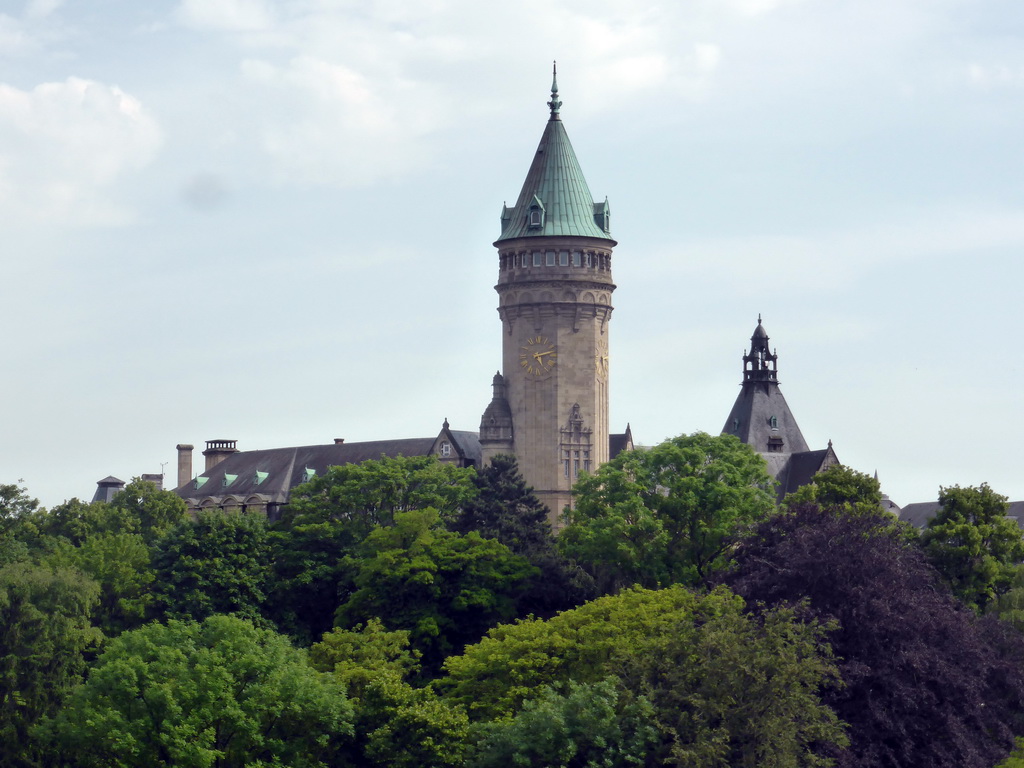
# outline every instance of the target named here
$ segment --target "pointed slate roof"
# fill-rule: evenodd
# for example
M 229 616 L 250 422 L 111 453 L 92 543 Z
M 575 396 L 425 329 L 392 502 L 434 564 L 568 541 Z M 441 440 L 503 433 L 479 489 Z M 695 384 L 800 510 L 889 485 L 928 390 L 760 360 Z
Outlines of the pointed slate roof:
M 603 239 L 611 241 L 609 221 L 610 211 L 607 200 L 602 203 L 594 202 L 559 114 L 561 103 L 558 97 L 557 81 L 553 78 L 549 119 L 521 192 L 514 207 L 503 207 L 501 235 L 495 244 L 512 239 L 526 237 L 575 236 Z M 531 219 L 531 211 L 536 211 L 536 215 Z
M 761 453 L 789 454 L 807 452 L 809 448 L 795 419 L 779 388 L 777 376 L 777 355 L 769 352 L 768 337 L 759 319 L 752 337 L 750 353 L 744 355 L 744 378 L 741 391 L 723 428 L 723 433 L 732 434 Z

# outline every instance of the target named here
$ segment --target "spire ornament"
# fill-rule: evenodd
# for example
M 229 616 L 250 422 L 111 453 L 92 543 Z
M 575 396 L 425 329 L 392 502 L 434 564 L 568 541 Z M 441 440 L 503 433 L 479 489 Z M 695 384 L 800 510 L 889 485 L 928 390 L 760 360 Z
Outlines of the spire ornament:
M 559 111 L 562 104 L 558 97 L 557 74 L 557 62 L 553 61 L 553 77 L 551 89 L 551 100 L 547 104 L 551 111 L 550 120 L 560 120 Z

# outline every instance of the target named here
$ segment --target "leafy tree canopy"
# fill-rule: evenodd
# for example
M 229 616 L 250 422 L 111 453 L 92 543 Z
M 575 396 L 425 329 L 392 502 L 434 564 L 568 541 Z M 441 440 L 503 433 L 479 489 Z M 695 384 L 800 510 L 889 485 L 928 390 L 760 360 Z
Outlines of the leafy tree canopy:
M 829 510 L 809 504 L 765 521 L 738 552 L 735 570 L 726 580 L 743 597 L 769 606 L 806 604 L 810 615 L 825 621 L 835 618 L 840 626 L 829 633 L 845 687 L 825 690 L 824 700 L 849 727 L 850 749 L 839 756 L 839 766 L 889 768 L 989 768 L 1010 749 L 1024 695 L 1024 640 L 995 620 L 979 620 L 945 591 L 919 548 L 891 524 L 891 515 Z
M 493 628 L 485 639 L 444 663 L 449 676 L 436 683 L 454 701 L 467 707 L 472 719 L 506 721 L 549 688 L 557 690 L 571 682 L 592 685 L 616 675 L 635 702 L 642 697 L 652 705 L 659 738 L 649 763 L 692 767 L 828 765 L 818 752 L 821 745 L 842 746 L 846 742 L 836 716 L 820 702 L 819 689 L 835 679 L 835 668 L 817 625 L 798 622 L 789 610 L 768 611 L 761 621 L 745 612 L 743 601 L 722 587 L 702 597 L 678 585 L 658 591 L 635 588 L 593 601 L 545 621 L 532 619 Z M 554 749 L 567 734 L 553 723 L 550 743 Z M 548 700 L 543 709 L 550 712 L 556 702 Z
M 89 616 L 100 592 L 97 585 L 75 570 L 19 562 L 0 567 L 0 766 L 33 766 L 37 748 L 30 738 L 30 729 L 44 716 L 53 712 L 72 688 L 79 682 L 85 669 L 83 653 L 98 644 L 101 634 L 89 624 Z
M 982 611 L 993 600 L 1010 589 L 1017 567 L 1024 559 L 1024 538 L 1017 523 L 1006 516 L 1008 506 L 1006 497 L 993 491 L 986 483 L 979 487 L 959 487 L 941 488 L 939 496 L 940 508 L 922 533 L 922 542 L 929 559 L 951 586 L 955 594 L 968 605 Z
M 431 508 L 437 510 L 442 519 L 450 520 L 475 492 L 472 481 L 473 469 L 456 467 L 431 456 L 404 457 L 400 456 L 332 467 L 323 475 L 295 488 L 291 495 L 285 519 L 292 524 L 305 524 L 328 521 L 347 522 L 351 543 L 362 541 L 375 527 L 393 525 L 396 513 Z
M 181 522 L 158 541 L 153 560 L 158 603 L 169 617 L 200 620 L 217 613 L 233 613 L 259 622 L 270 570 L 269 551 L 265 518 L 260 513 L 226 513 L 219 510 L 199 512 L 195 519 Z
M 613 591 L 635 583 L 649 588 L 675 583 L 696 584 L 727 564 L 731 545 L 736 536 L 774 511 L 774 480 L 769 476 L 763 459 L 734 436 L 697 433 L 672 439 L 652 449 L 624 452 L 598 469 L 594 475 L 580 479 L 574 490 L 574 508 L 565 512 L 566 525 L 558 540 L 563 553 L 590 568 L 603 591 Z
M 76 547 L 66 543 L 57 546 L 44 562 L 75 568 L 93 579 L 100 586 L 100 597 L 93 610 L 92 621 L 106 634 L 115 635 L 127 629 L 135 628 L 145 622 L 154 600 L 152 588 L 155 576 L 151 563 L 151 551 L 140 534 L 126 533 L 94 534 Z
M 514 553 L 525 557 L 537 570 L 520 603 L 521 612 L 545 616 L 576 606 L 597 595 L 592 577 L 568 561 L 558 550 L 552 532 L 548 508 L 539 501 L 520 473 L 515 456 L 497 455 L 473 477 L 478 493 L 465 504 L 461 513 L 450 527 L 461 534 L 475 531 L 483 537 L 497 539 Z
M 803 504 L 815 503 L 824 508 L 833 508 L 874 514 L 881 510 L 882 495 L 879 483 L 875 478 L 842 465 L 834 465 L 814 476 L 811 482 L 788 494 L 783 501 L 784 506 L 794 508 Z
M 444 530 L 436 510 L 428 510 L 395 513 L 394 526 L 374 530 L 358 549 L 357 555 L 346 557 L 346 564 L 354 574 L 354 591 L 338 612 L 339 626 L 352 626 L 377 616 L 390 628 L 408 630 L 414 646 L 423 653 L 424 662 L 428 669 L 435 669 L 444 657 L 481 637 L 490 626 L 516 615 L 517 601 L 534 570 L 525 559 L 512 553 L 503 545 L 472 532 L 464 536 Z
M 469 719 L 461 708 L 442 700 L 430 689 L 415 689 L 405 680 L 419 671 L 418 652 L 409 650 L 409 631 L 386 631 L 378 619 L 372 619 L 352 630 L 334 629 L 310 649 L 310 661 L 316 669 L 333 672 L 335 678 L 345 686 L 356 707 L 355 738 L 340 763 L 359 767 L 426 766 L 462 766 Z
M 622 768 L 649 764 L 648 757 L 657 747 L 659 735 L 654 723 L 655 712 L 643 697 L 635 701 L 624 695 L 614 678 L 594 683 L 569 683 L 564 694 L 545 686 L 536 698 L 527 702 L 514 718 L 478 724 L 473 735 L 474 755 L 468 762 L 469 768 L 505 768 L 509 766 L 579 766 L 583 768 Z
M 409 632 L 405 630 L 387 631 L 378 618 L 372 618 L 364 625 L 358 624 L 351 629 L 336 628 L 323 636 L 322 641 L 315 644 L 310 648 L 310 662 L 316 669 L 326 672 L 333 672 L 338 679 L 347 686 L 350 696 L 358 697 L 369 681 L 382 673 L 387 673 L 402 681 L 409 677 L 418 669 L 419 653 L 410 650 Z
M 296 768 L 317 768 L 336 765 L 332 758 L 352 735 L 352 711 L 339 682 L 310 668 L 303 653 L 275 632 L 256 628 L 243 619 L 217 615 L 200 623 L 172 621 L 165 625 L 156 623 L 125 633 L 107 645 L 86 682 L 73 695 L 48 730 L 54 744 L 82 768 L 134 768 L 138 766 L 193 768 L 287 765 Z

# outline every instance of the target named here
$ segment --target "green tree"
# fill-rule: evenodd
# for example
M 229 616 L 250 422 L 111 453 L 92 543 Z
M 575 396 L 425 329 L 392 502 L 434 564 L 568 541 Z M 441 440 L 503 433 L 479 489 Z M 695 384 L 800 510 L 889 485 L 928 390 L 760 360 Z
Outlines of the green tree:
M 566 526 L 558 538 L 562 552 L 591 570 L 603 591 L 612 592 L 635 583 L 651 588 L 676 583 L 697 584 L 728 563 L 730 547 L 738 535 L 774 511 L 773 482 L 762 459 L 734 436 L 697 433 L 672 439 L 652 449 L 624 452 L 593 474 L 580 480 L 574 489 L 575 507 L 565 511 Z
M 51 740 L 78 766 L 85 768 L 133 768 L 140 766 L 187 768 L 273 766 L 316 768 L 336 765 L 332 757 L 351 735 L 352 710 L 340 683 L 308 666 L 305 654 L 275 632 L 256 628 L 241 618 L 217 615 L 200 623 L 172 621 L 165 625 L 156 623 L 125 633 L 111 642 L 97 661 L 86 683 L 76 690 L 48 730 Z
M 151 566 L 151 551 L 140 534 L 124 533 L 112 533 L 88 537 L 77 548 L 65 544 L 45 561 L 64 564 L 75 568 L 91 577 L 100 586 L 100 597 L 93 611 L 92 620 L 106 635 L 115 635 L 144 624 L 154 600 L 152 589 L 155 574 Z
M 34 538 L 36 530 L 32 520 L 39 508 L 39 500 L 29 496 L 25 488 L 17 484 L 0 484 L 0 566 L 25 558 L 28 554 L 29 549 L 26 539 Z
M 200 620 L 217 613 L 233 613 L 259 622 L 271 568 L 265 518 L 259 513 L 226 513 L 215 510 L 200 512 L 195 519 L 181 522 L 158 541 L 153 561 L 156 578 L 156 593 L 158 603 L 169 617 Z
M 90 625 L 89 616 L 99 592 L 97 585 L 74 570 L 16 562 L 0 568 L 0 765 L 6 767 L 34 766 L 37 748 L 30 738 L 31 728 L 44 716 L 53 712 L 72 688 L 79 682 L 85 669 L 83 653 L 99 642 L 100 633 Z
M 294 488 L 284 518 L 294 524 L 305 524 L 330 520 L 347 524 L 341 528 L 350 544 L 359 543 L 376 527 L 393 525 L 397 513 L 433 507 L 445 521 L 452 519 L 466 501 L 474 495 L 473 468 L 460 468 L 439 461 L 433 456 L 399 457 L 331 467 L 325 474 Z
M 843 745 L 846 739 L 834 714 L 820 702 L 819 691 L 836 680 L 835 665 L 823 640 L 823 629 L 816 624 L 797 621 L 789 608 L 768 612 L 760 619 L 745 612 L 744 601 L 721 587 L 702 597 L 679 585 L 661 590 L 631 589 L 593 601 L 545 621 L 533 619 L 493 628 L 485 639 L 444 662 L 448 676 L 437 683 L 453 701 L 466 707 L 473 720 L 506 720 L 544 690 L 573 682 L 593 684 L 616 675 L 634 698 L 645 697 L 653 707 L 660 740 L 653 763 L 689 766 L 769 766 L 828 765 L 817 752 L 822 745 Z
M 791 508 L 808 503 L 815 503 L 824 508 L 863 512 L 874 514 L 881 509 L 882 495 L 879 483 L 875 478 L 842 465 L 833 465 L 812 478 L 811 482 L 788 494 L 783 501 L 783 505 Z
M 443 519 L 452 519 L 464 503 L 474 495 L 473 471 L 440 463 L 435 457 L 386 458 L 330 468 L 325 474 L 295 488 L 281 521 L 273 526 L 271 537 L 274 569 L 271 592 L 268 596 L 268 613 L 277 625 L 307 645 L 330 629 L 344 589 L 351 576 L 342 562 L 376 527 L 393 525 L 395 513 L 430 507 L 440 510 Z
M 372 531 L 355 555 L 345 559 L 352 571 L 355 590 L 338 611 L 339 626 L 350 626 L 378 616 L 388 628 L 409 630 L 414 647 L 422 652 L 425 665 L 429 670 L 435 670 L 445 656 L 478 639 L 492 624 L 515 616 L 517 601 L 534 570 L 525 559 L 514 554 L 497 541 L 484 539 L 474 532 L 463 536 L 443 529 L 437 511 L 427 510 L 396 513 L 393 526 Z
M 74 497 L 37 516 L 36 521 L 38 530 L 41 536 L 64 540 L 74 546 L 78 546 L 93 536 L 120 534 L 124 533 L 139 534 L 140 526 L 138 519 L 125 509 L 113 506 L 105 502 L 93 502 L 88 504 Z
M 419 673 L 419 654 L 409 649 L 409 631 L 387 631 L 377 618 L 351 630 L 335 629 L 310 649 L 310 660 L 316 669 L 333 672 L 336 679 L 344 685 L 355 706 L 355 738 L 339 764 L 361 767 L 428 766 L 462 766 L 469 720 L 462 708 L 441 699 L 429 688 L 414 689 L 406 679 Z
M 109 504 L 116 509 L 121 510 L 138 523 L 138 531 L 149 544 L 175 526 L 186 520 L 188 515 L 187 506 L 183 499 L 172 491 L 158 489 L 154 483 L 135 478 L 115 495 Z
M 537 698 L 527 702 L 514 718 L 479 724 L 476 728 L 474 754 L 468 765 L 472 768 L 505 768 L 509 766 L 578 766 L 582 768 L 616 768 L 649 764 L 648 757 L 657 747 L 659 735 L 654 725 L 655 713 L 649 703 L 643 698 L 634 701 L 624 697 L 614 678 L 595 683 L 569 683 L 564 694 L 549 687 L 542 688 Z
M 410 633 L 405 630 L 387 631 L 379 618 L 372 618 L 364 625 L 358 624 L 351 629 L 336 628 L 324 635 L 321 641 L 310 647 L 310 663 L 318 670 L 333 673 L 338 680 L 344 684 L 351 695 L 358 697 L 369 680 L 384 672 L 404 681 L 418 670 L 420 653 L 410 650 Z
M 1006 497 L 994 492 L 986 483 L 978 487 L 962 487 L 941 488 L 939 496 L 940 509 L 922 533 L 922 543 L 929 559 L 951 586 L 954 592 L 963 602 L 982 612 L 991 602 L 1010 589 L 1017 567 L 1024 559 L 1024 539 L 1016 522 L 1005 515 L 1008 507 Z
M 578 605 L 596 595 L 596 587 L 587 573 L 570 562 L 559 552 L 552 532 L 548 508 L 539 501 L 520 473 L 515 456 L 497 455 L 475 475 L 474 480 L 478 493 L 465 504 L 461 513 L 450 527 L 460 534 L 475 531 L 485 538 L 497 539 L 514 553 L 524 557 L 538 569 L 520 603 L 521 612 L 544 616 Z

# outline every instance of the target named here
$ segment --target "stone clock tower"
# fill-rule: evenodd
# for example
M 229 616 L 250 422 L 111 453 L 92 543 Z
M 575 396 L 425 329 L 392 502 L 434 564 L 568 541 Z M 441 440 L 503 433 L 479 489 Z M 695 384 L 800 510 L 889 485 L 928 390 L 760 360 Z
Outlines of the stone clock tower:
M 611 238 L 609 201 L 594 203 L 561 119 L 557 80 L 553 78 L 549 120 L 515 206 L 502 208 L 500 238 L 494 243 L 499 256 L 498 309 L 503 329 L 503 370 L 494 376 L 494 395 L 481 420 L 480 435 L 484 462 L 499 453 L 514 453 L 525 478 L 556 519 L 570 500 L 570 490 L 581 471 L 592 471 L 609 458 L 609 321 L 612 311 L 611 255 L 616 242 Z

